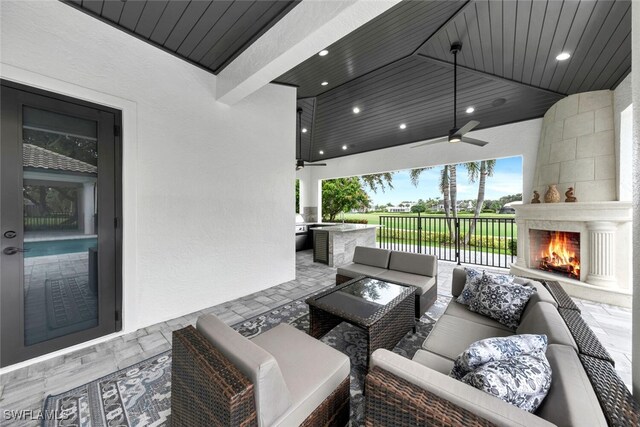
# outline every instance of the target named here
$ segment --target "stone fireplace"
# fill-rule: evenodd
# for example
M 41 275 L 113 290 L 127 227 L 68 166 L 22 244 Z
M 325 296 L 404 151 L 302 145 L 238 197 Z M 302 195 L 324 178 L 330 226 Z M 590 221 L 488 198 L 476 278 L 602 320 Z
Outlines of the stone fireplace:
M 524 189 L 525 204 L 515 206 L 518 231 L 518 247 L 517 262 L 510 267 L 513 274 L 558 281 L 570 295 L 595 301 L 631 307 L 632 226 L 632 203 L 620 199 L 628 196 L 622 189 L 629 178 L 622 179 L 621 171 L 629 159 L 621 156 L 624 147 L 614 126 L 614 117 L 620 114 L 621 99 L 616 99 L 618 91 L 601 90 L 570 95 L 557 102 L 545 114 L 541 131 L 532 188 Z M 541 200 L 550 185 L 556 186 L 562 196 L 559 203 L 527 203 L 537 191 Z M 578 202 L 564 202 L 571 194 L 571 188 Z
M 586 299 L 618 305 L 631 306 L 631 218 L 632 212 L 630 202 L 591 202 L 515 205 L 518 233 L 518 261 L 511 266 L 512 273 L 518 275 L 559 281 L 570 295 Z

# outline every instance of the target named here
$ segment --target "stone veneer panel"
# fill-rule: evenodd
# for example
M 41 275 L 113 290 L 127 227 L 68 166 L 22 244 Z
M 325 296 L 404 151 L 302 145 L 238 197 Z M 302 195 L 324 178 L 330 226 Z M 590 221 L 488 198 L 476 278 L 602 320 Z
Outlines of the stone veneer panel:
M 549 184 L 556 184 L 564 199 L 564 193 L 570 187 L 574 187 L 576 196 L 579 201 L 616 201 L 616 181 L 615 142 L 613 112 L 613 92 L 606 90 L 571 95 L 559 101 L 547 111 L 544 118 L 540 141 L 533 190 L 539 191 L 542 201 Z

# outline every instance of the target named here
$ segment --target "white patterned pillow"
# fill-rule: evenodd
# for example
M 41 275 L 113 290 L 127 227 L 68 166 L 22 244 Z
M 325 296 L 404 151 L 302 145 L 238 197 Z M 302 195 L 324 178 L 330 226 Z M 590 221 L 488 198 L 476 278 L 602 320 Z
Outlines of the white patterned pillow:
M 486 283 L 483 278 L 480 284 L 478 292 L 468 306 L 470 310 L 491 318 L 513 329 L 517 328 L 519 324 L 521 315 L 527 303 L 532 295 L 538 291 L 535 287 L 513 283 L 504 284 Z
M 529 412 L 534 412 L 542 402 L 549 390 L 551 385 L 552 370 L 546 357 L 542 351 L 521 355 L 485 364 L 462 378 L 463 382 L 488 393 L 520 408 Z
M 459 303 L 468 306 L 478 293 L 480 288 L 483 284 L 490 283 L 503 284 L 512 283 L 514 279 L 514 276 L 510 275 L 497 274 L 465 267 L 465 271 L 467 275 L 465 285 L 461 293 L 456 300 Z
M 547 348 L 547 335 L 523 334 L 505 337 L 496 337 L 488 338 L 474 342 L 456 358 L 453 369 L 451 371 L 450 376 L 459 380 L 472 371 L 489 362 L 498 361 L 512 357 L 540 351 L 544 353 Z

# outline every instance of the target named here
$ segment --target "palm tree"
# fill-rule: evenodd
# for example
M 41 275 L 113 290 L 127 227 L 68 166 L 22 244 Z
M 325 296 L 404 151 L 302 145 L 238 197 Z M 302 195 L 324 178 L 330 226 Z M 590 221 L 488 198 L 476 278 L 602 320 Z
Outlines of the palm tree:
M 441 171 L 440 176 L 439 188 L 441 193 L 443 194 L 443 200 L 445 215 L 447 219 L 447 226 L 449 230 L 449 235 L 451 235 L 452 227 L 450 219 L 452 202 L 451 197 L 451 190 L 450 167 L 449 165 L 445 165 Z M 420 175 L 426 170 L 433 168 L 431 167 L 412 169 L 410 172 L 410 178 L 413 185 L 417 187 Z M 457 212 L 454 208 L 454 215 L 457 215 Z M 452 193 L 456 194 L 455 188 L 454 188 Z
M 483 208 L 485 195 L 486 179 L 489 176 L 493 176 L 496 160 L 484 160 L 480 162 L 474 162 L 466 163 L 465 166 L 468 172 L 469 182 L 474 183 L 479 176 L 478 194 L 474 214 L 474 218 L 478 218 Z M 472 235 L 475 233 L 475 220 L 470 223 L 469 231 L 465 237 L 464 244 L 468 244 Z
M 457 209 L 458 211 L 457 204 L 457 164 L 449 165 L 449 179 L 450 197 L 452 213 L 453 218 L 457 218 Z

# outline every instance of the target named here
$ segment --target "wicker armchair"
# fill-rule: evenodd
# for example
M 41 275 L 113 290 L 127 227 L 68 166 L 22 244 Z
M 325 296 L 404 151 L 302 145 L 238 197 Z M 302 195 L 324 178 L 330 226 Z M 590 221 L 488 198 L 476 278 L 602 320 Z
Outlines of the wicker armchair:
M 299 381 L 292 386 L 288 382 L 286 361 L 279 361 L 282 368 L 282 375 L 291 392 L 292 402 L 283 414 L 277 414 L 277 419 L 266 422 L 259 412 L 258 388 L 243 371 L 247 367 L 239 368 L 224 354 L 229 348 L 217 348 L 205 335 L 191 326 L 173 332 L 172 397 L 172 426 L 269 426 L 290 425 L 315 426 L 345 426 L 349 420 L 350 404 L 348 365 L 347 359 L 347 374 L 337 387 L 327 390 L 327 384 L 319 384 L 318 390 L 304 397 L 296 396 L 300 389 Z M 325 346 L 319 342 L 287 325 L 283 325 L 284 333 L 277 331 L 270 334 L 278 342 L 278 335 L 289 335 L 304 341 L 308 338 L 310 342 L 300 343 L 315 346 Z M 319 403 L 314 409 L 308 409 L 309 405 L 315 398 Z M 336 351 L 328 347 L 319 351 Z M 293 372 L 296 377 L 301 377 L 300 372 Z M 257 344 L 240 337 L 241 340 Z M 324 393 L 319 398 L 316 393 Z M 285 350 L 292 353 L 291 347 Z M 267 398 L 273 400 L 273 394 Z M 298 338 L 295 334 L 304 335 Z M 312 390 L 316 384 L 311 384 Z

